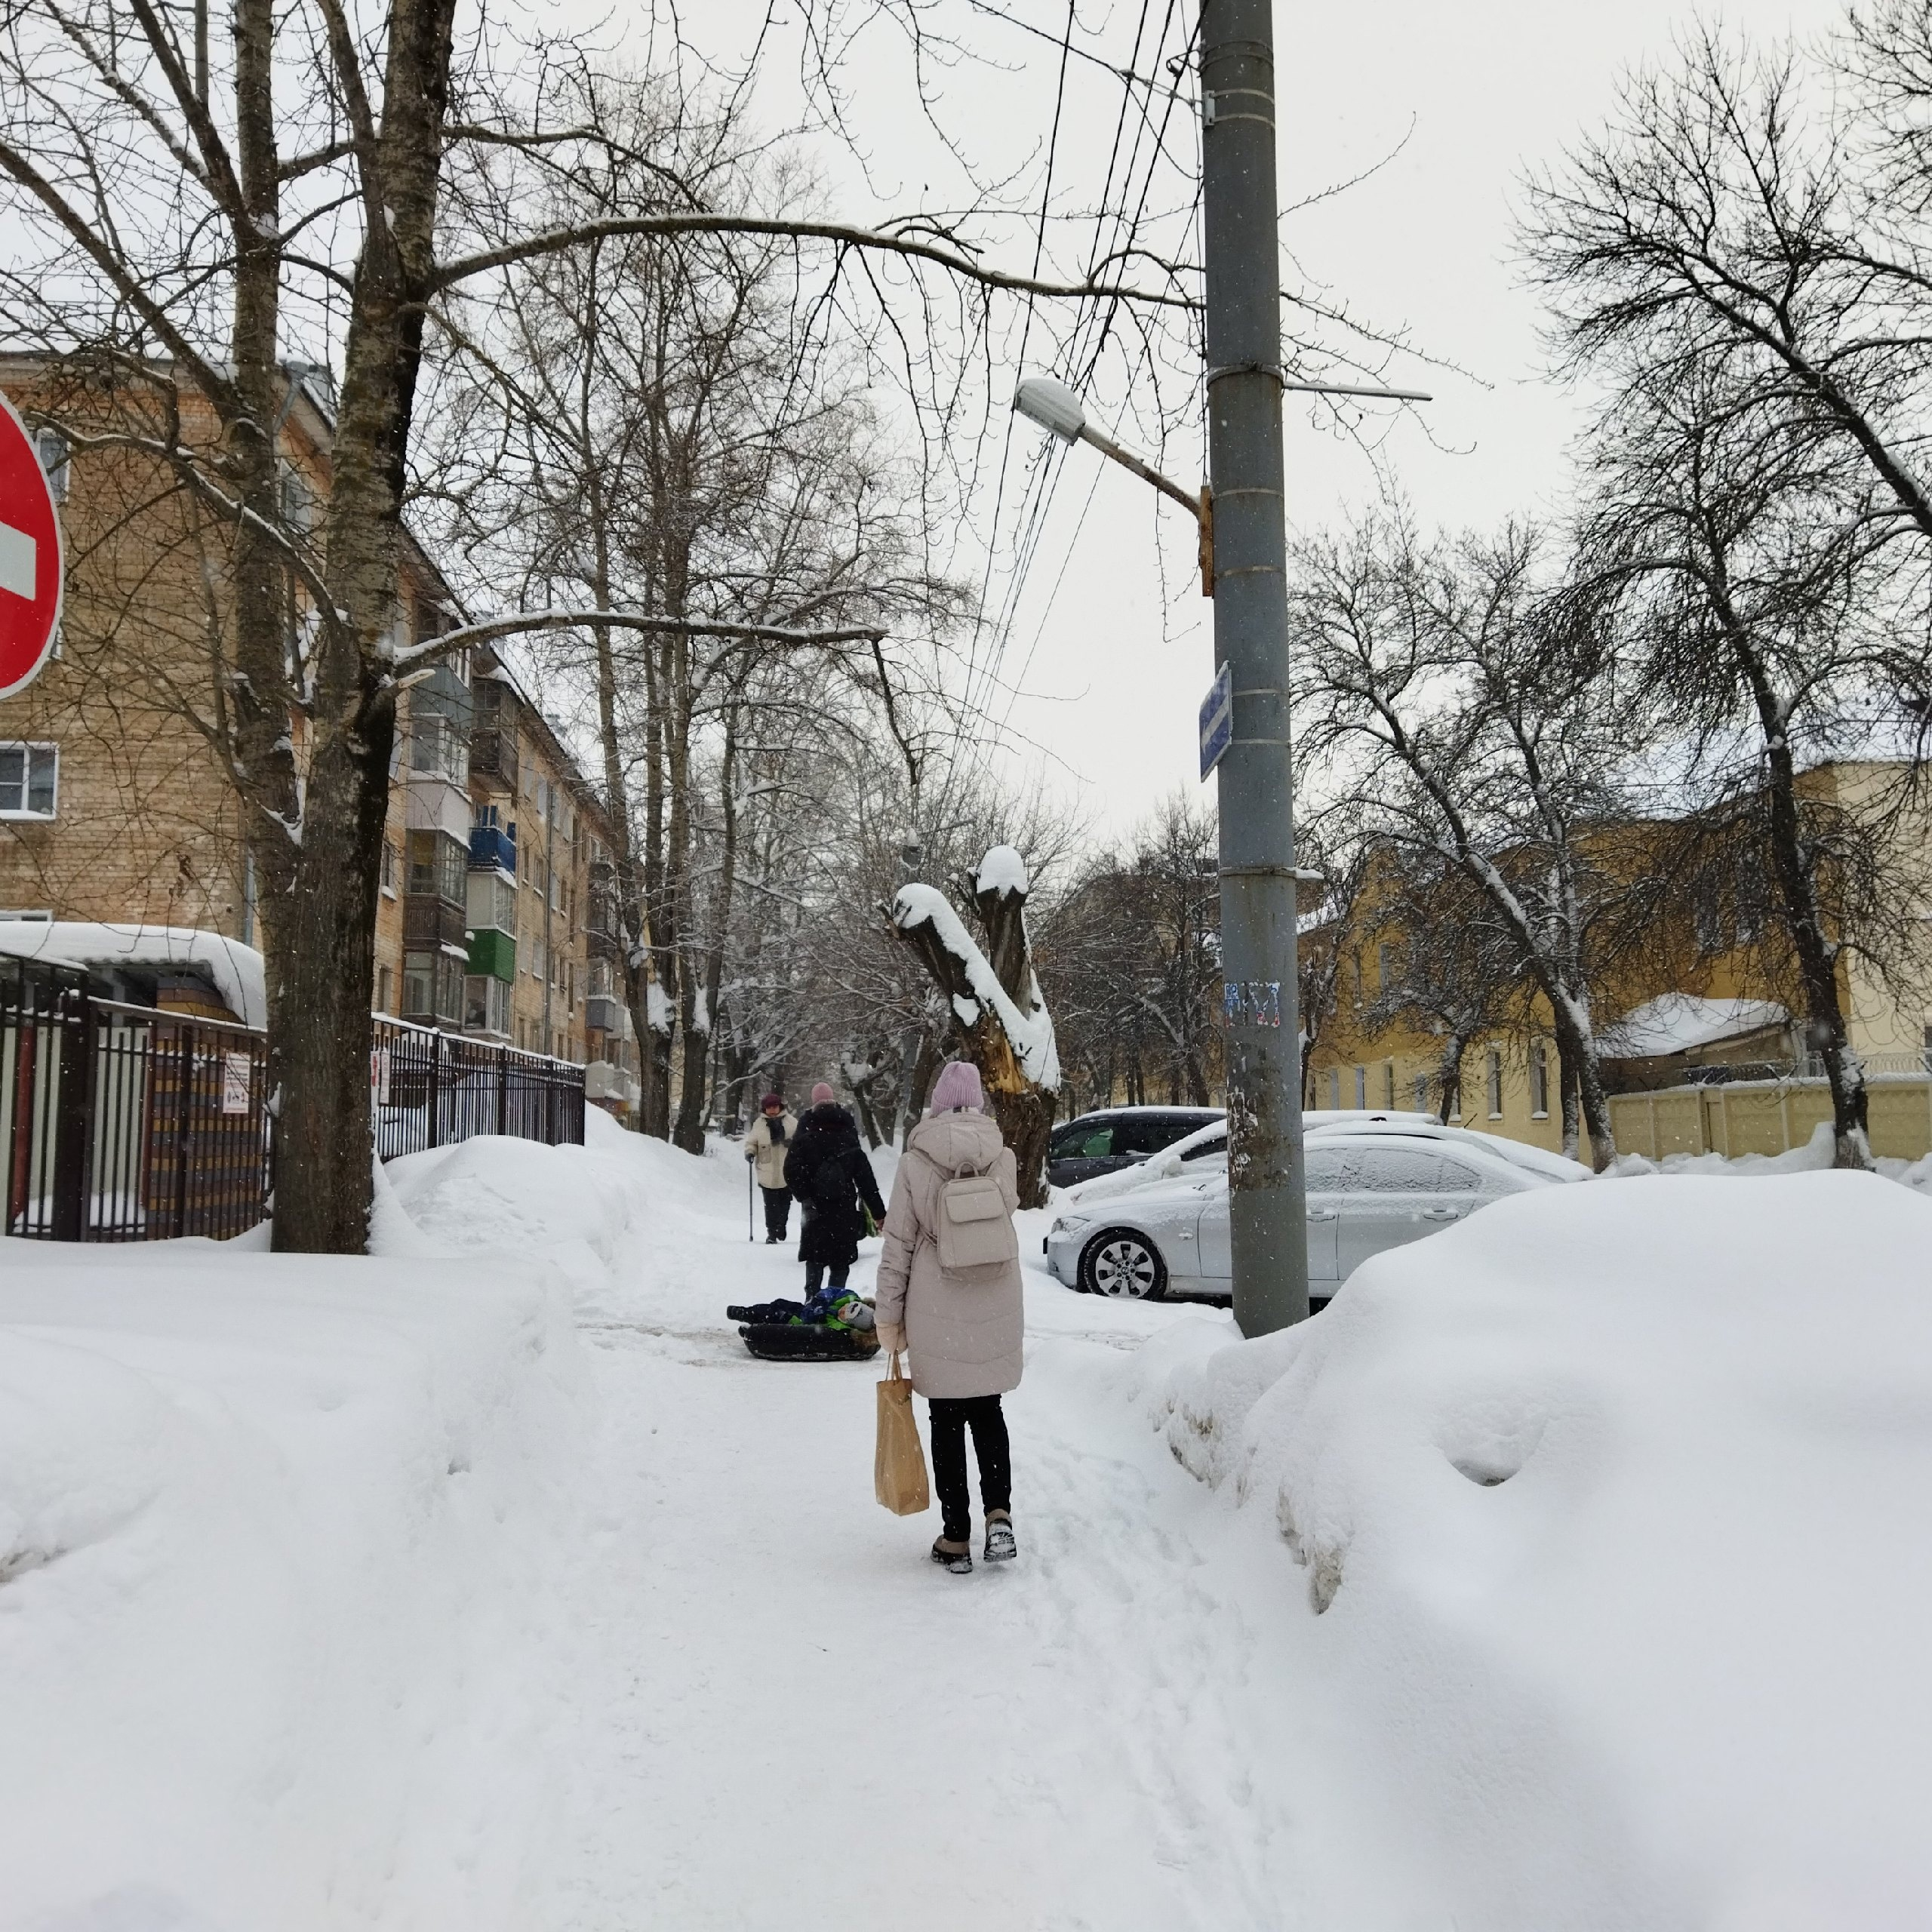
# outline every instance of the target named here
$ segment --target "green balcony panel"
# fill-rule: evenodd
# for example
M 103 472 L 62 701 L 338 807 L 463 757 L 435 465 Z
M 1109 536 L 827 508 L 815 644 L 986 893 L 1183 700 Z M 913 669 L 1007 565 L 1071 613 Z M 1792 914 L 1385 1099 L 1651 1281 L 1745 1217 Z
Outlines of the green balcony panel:
M 514 980 L 515 968 L 515 941 L 513 935 L 494 928 L 478 928 L 469 934 L 468 970 L 470 974 L 491 977 L 507 982 Z

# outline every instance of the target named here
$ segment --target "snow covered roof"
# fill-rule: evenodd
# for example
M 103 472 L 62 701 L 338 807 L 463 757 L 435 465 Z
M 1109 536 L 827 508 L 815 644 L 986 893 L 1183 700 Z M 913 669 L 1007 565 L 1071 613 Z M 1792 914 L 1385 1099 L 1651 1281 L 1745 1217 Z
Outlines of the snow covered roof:
M 191 970 L 210 980 L 232 1012 L 248 1026 L 266 1029 L 266 1012 L 264 967 L 261 952 L 217 933 L 155 925 L 0 920 L 0 953 L 103 972 L 130 966 Z
M 1784 1007 L 1770 1001 L 1737 998 L 1708 998 L 1672 992 L 1662 995 L 1631 1010 L 1602 1032 L 1601 1050 L 1612 1058 L 1641 1058 L 1680 1053 L 1786 1024 L 1789 1017 Z

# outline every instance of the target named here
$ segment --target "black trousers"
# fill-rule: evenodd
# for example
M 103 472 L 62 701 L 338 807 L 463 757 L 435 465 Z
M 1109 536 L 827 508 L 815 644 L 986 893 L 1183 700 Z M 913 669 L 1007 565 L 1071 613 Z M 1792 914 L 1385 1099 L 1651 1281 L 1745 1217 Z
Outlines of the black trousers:
M 965 1433 L 970 1423 L 979 1472 L 983 1511 L 1011 1509 L 1011 1465 L 1009 1438 L 998 1394 L 971 1398 L 929 1401 L 934 1481 L 941 1504 L 943 1536 L 950 1542 L 965 1541 L 971 1531 L 971 1504 L 965 1453 Z
M 792 1196 L 787 1188 L 771 1189 L 761 1186 L 760 1191 L 763 1196 L 764 1217 L 768 1237 L 781 1241 L 786 1233 Z
M 822 1284 L 826 1284 L 827 1264 L 813 1260 L 807 1264 L 805 1287 L 808 1299 L 819 1292 Z M 847 1287 L 851 1263 L 841 1262 L 829 1264 L 829 1287 L 835 1291 Z

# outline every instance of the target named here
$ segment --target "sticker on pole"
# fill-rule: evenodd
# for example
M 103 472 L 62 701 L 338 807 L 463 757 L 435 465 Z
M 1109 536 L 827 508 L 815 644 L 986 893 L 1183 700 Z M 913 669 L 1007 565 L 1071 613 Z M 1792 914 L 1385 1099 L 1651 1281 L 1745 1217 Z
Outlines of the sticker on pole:
M 23 690 L 39 673 L 51 654 L 60 616 L 63 572 L 60 537 L 54 499 L 32 436 L 4 394 L 0 395 L 0 700 Z
M 1199 710 L 1200 777 L 1204 783 L 1232 743 L 1233 688 L 1232 665 L 1224 662 Z

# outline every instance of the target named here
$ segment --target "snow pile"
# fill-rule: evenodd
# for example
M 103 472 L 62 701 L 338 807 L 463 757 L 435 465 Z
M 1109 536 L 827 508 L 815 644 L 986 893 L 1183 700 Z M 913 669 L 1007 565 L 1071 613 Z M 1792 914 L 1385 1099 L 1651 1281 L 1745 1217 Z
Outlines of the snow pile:
M 891 911 L 892 923 L 901 933 L 927 923 L 932 926 L 944 950 L 958 962 L 974 997 L 955 996 L 952 1004 L 963 1026 L 977 1024 L 980 1006 L 991 1009 L 998 1018 L 1029 1081 L 1043 1091 L 1057 1091 L 1060 1071 L 1052 1021 L 1035 982 L 1029 989 L 1033 1010 L 1024 1014 L 1001 984 L 990 963 L 943 893 L 930 886 L 913 883 L 900 888 Z M 986 856 L 989 861 L 1003 849 L 996 848 Z
M 572 1532 L 584 1392 L 581 1358 L 552 1294 L 528 1271 L 433 1262 L 283 1257 L 197 1241 L 110 1251 L 0 1241 L 0 1699 L 8 1738 L 0 1764 L 0 1926 L 80 1931 L 428 1926 L 518 1927 L 521 1861 L 542 1824 L 565 1658 L 549 1580 Z
M 1488 1932 L 1636 1927 L 1915 1928 L 1932 1920 L 1932 1655 L 1923 1631 L 1932 1559 L 1932 1206 L 1868 1174 L 1817 1173 L 1655 1186 L 1538 1189 L 1361 1267 L 1324 1314 L 1290 1332 L 1228 1347 L 1219 1324 L 1177 1324 L 1143 1352 L 1172 1452 L 1287 1546 L 1303 1569 L 1301 1600 L 1260 1604 L 1343 1749 L 1330 1773 L 1379 1827 L 1374 1860 L 1331 1862 L 1337 1899 L 1310 1906 L 1309 1924 L 1481 1925 Z
M 1835 1134 L 1830 1122 L 1820 1122 L 1804 1145 L 1772 1155 L 1747 1153 L 1728 1157 L 1717 1152 L 1669 1155 L 1660 1163 L 1635 1152 L 1620 1155 L 1605 1172 L 1604 1178 L 1639 1178 L 1658 1176 L 1764 1177 L 1828 1171 L 1833 1168 L 1835 1151 Z M 1912 1163 L 1885 1155 L 1875 1158 L 1875 1171 L 1885 1178 L 1921 1192 L 1932 1193 L 1932 1155 Z
M 260 1029 L 267 1024 L 264 964 L 259 951 L 217 933 L 155 925 L 0 920 L 0 952 L 51 964 L 98 970 L 137 965 L 152 968 L 186 968 L 204 973 L 242 1023 Z
M 1029 875 L 1023 857 L 1017 848 L 1008 844 L 992 847 L 984 854 L 974 876 L 975 894 L 1004 893 L 1026 895 L 1030 889 Z

